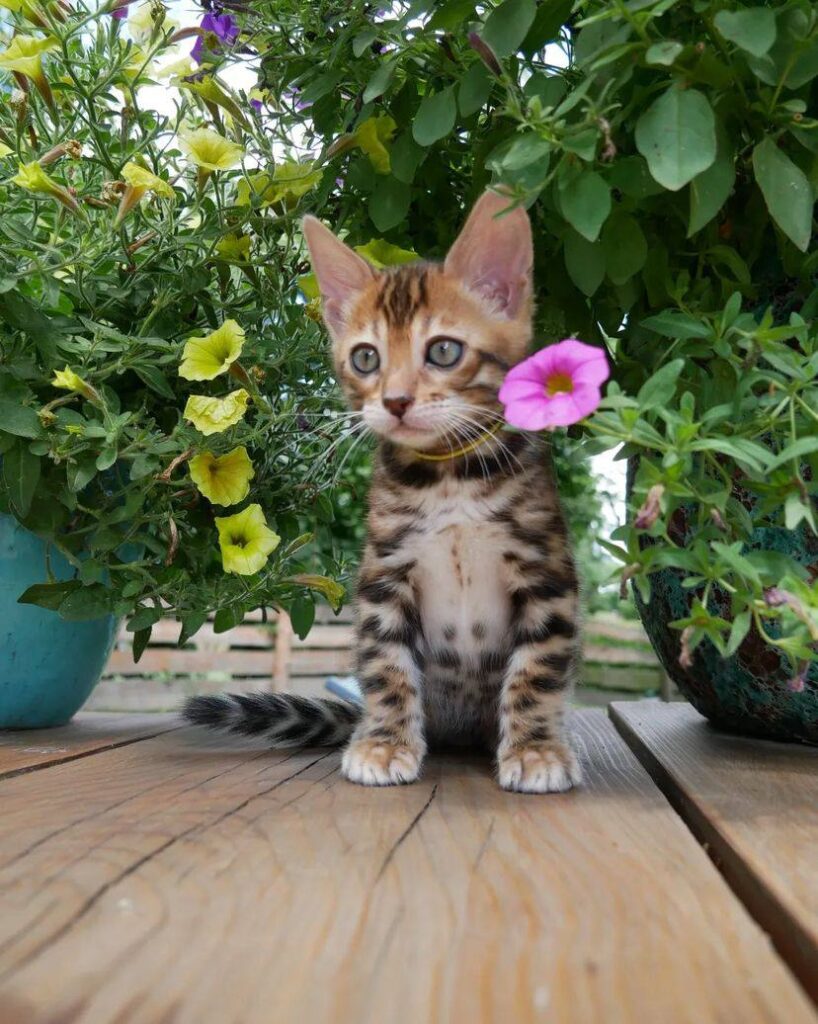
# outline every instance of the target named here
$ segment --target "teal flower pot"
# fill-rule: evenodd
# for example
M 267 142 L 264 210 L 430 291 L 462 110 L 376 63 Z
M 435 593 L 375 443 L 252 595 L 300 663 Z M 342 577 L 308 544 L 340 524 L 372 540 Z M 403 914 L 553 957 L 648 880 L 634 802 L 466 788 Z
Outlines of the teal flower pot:
M 29 605 L 18 604 L 17 599 L 29 586 L 46 580 L 45 543 L 18 524 L 14 518 L 0 513 L 0 729 L 42 728 L 65 724 L 85 702 L 98 681 L 109 656 L 116 634 L 117 620 L 112 616 L 85 622 L 66 622 L 56 612 Z M 52 548 L 50 558 L 52 572 L 60 581 L 72 578 L 74 571 L 68 562 Z

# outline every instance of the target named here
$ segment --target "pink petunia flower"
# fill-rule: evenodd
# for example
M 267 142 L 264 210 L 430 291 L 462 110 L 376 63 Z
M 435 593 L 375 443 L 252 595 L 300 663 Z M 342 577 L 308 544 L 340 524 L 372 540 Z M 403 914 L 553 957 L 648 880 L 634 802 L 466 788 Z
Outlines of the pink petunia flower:
M 513 426 L 529 430 L 539 430 L 571 425 L 586 417 L 597 408 L 601 400 L 601 386 L 608 378 L 610 373 L 606 357 L 602 349 L 574 339 L 567 339 L 542 349 L 510 370 L 499 392 L 499 398 L 505 407 L 505 419 Z

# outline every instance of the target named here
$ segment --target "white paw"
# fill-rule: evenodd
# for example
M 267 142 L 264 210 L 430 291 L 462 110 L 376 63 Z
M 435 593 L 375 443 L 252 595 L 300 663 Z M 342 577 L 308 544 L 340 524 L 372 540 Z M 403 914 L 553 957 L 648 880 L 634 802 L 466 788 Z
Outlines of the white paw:
M 560 743 L 536 745 L 507 752 L 500 756 L 498 766 L 499 784 L 503 789 L 517 792 L 534 793 L 564 792 L 581 783 L 582 774 L 575 756 L 570 748 Z
M 422 763 L 423 752 L 407 746 L 360 738 L 352 740 L 344 752 L 342 759 L 342 774 L 350 781 L 361 785 L 380 786 L 404 784 L 413 782 L 419 777 Z

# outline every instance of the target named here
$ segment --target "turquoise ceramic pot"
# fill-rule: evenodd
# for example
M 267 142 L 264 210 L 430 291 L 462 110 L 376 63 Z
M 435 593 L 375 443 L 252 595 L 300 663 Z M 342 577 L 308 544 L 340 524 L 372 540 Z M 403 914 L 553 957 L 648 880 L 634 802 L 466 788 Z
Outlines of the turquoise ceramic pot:
M 29 585 L 46 581 L 45 545 L 38 537 L 21 527 L 12 517 L 0 514 L 0 729 L 41 728 L 65 724 L 83 704 L 98 681 L 109 656 L 116 633 L 117 622 L 112 616 L 85 622 L 68 622 L 60 619 L 56 612 L 17 603 L 17 598 Z M 65 559 L 52 549 L 50 559 L 52 572 L 61 580 L 72 578 L 73 569 Z

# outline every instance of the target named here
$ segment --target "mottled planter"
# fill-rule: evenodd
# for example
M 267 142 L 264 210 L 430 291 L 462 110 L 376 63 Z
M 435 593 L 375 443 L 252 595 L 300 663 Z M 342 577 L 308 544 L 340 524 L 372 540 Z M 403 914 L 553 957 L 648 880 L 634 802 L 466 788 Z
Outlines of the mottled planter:
M 818 744 L 818 669 L 812 664 L 803 692 L 793 692 L 788 685 L 794 671 L 785 655 L 766 643 L 753 626 L 734 656 L 724 659 L 709 640 L 703 640 L 692 654 L 692 665 L 688 670 L 679 665 L 680 631 L 669 627 L 669 622 L 687 617 L 690 612 L 691 592 L 680 585 L 687 573 L 667 568 L 651 575 L 651 599 L 646 605 L 634 589 L 639 614 L 652 645 L 669 676 L 695 708 L 717 726 L 735 732 L 763 738 Z M 755 530 L 748 548 L 784 552 L 818 573 L 818 539 L 807 530 L 788 531 L 782 528 L 760 528 Z M 673 517 L 670 532 L 676 543 L 685 544 L 691 533 L 682 507 Z M 713 613 L 731 618 L 729 596 L 716 588 L 708 605 Z M 775 636 L 776 625 L 772 622 L 767 632 Z
M 60 619 L 56 612 L 16 602 L 29 585 L 45 581 L 45 545 L 38 537 L 21 527 L 12 517 L 0 513 L 0 729 L 41 728 L 65 724 L 84 703 L 98 681 L 109 656 L 116 634 L 117 621 L 111 616 L 85 622 L 68 622 Z M 60 580 L 73 578 L 73 569 L 65 559 L 52 549 L 50 559 L 52 572 Z

